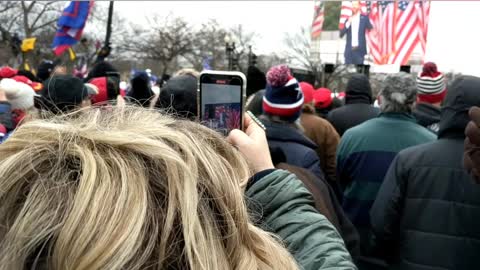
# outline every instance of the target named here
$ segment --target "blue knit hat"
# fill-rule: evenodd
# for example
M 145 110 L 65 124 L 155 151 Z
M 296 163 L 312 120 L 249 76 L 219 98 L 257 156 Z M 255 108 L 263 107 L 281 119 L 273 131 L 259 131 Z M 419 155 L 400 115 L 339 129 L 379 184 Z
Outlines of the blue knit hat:
M 267 85 L 265 95 L 263 99 L 263 109 L 266 114 L 278 116 L 290 121 L 294 121 L 299 118 L 304 101 L 304 97 L 301 89 L 296 79 L 292 76 L 288 67 L 284 65 L 271 67 L 267 74 Z

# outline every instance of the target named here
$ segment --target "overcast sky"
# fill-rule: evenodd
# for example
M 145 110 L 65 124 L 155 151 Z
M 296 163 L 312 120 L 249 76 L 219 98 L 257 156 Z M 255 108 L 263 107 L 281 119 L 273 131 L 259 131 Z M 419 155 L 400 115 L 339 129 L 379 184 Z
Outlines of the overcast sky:
M 115 1 L 115 8 L 126 17 L 137 23 L 146 23 L 146 16 L 165 16 L 171 13 L 176 16 L 180 16 L 186 18 L 191 24 L 199 24 L 214 18 L 222 25 L 228 28 L 234 25 L 242 24 L 247 31 L 258 33 L 255 50 L 261 53 L 267 53 L 283 49 L 283 40 L 285 32 L 294 32 L 299 30 L 301 26 L 309 26 L 313 17 L 313 1 L 301 1 L 298 0 L 294 1 Z
M 302 27 L 308 27 L 311 23 L 313 15 L 313 0 L 297 0 L 295 1 L 115 1 L 115 12 L 120 12 L 122 16 L 135 23 L 146 23 L 145 16 L 165 16 L 170 13 L 186 18 L 191 24 L 197 24 L 208 21 L 211 17 L 217 19 L 219 23 L 227 27 L 237 24 L 242 24 L 245 29 L 259 33 L 254 50 L 259 53 L 280 52 L 285 48 L 282 41 L 286 32 L 296 32 Z M 454 1 L 432 1 L 431 16 L 426 59 L 437 62 L 441 70 L 446 71 L 454 70 L 467 74 L 480 76 L 480 37 L 475 27 L 478 23 L 478 17 L 480 13 L 480 2 Z

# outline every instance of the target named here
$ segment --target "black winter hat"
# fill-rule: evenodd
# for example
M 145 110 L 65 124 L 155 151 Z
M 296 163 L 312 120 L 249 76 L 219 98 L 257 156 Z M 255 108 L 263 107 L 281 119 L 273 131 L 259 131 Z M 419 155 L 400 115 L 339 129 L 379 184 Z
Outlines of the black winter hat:
M 197 78 L 189 75 L 182 75 L 171 78 L 165 85 L 162 89 L 157 103 L 155 107 L 167 109 L 172 109 L 174 114 L 182 118 L 193 118 L 197 116 Z
M 43 88 L 40 93 L 41 96 L 36 105 L 41 109 L 55 113 L 72 111 L 85 100 L 88 98 L 88 91 L 82 80 L 70 75 L 59 75 L 52 77 L 43 83 Z
M 153 91 L 151 90 L 150 83 L 150 78 L 146 72 L 139 72 L 134 75 L 131 81 L 131 88 L 127 96 L 131 102 L 135 103 L 144 107 L 149 107 L 150 101 L 154 95 Z
M 55 67 L 55 64 L 51 61 L 45 60 L 41 62 L 37 69 L 37 76 L 42 82 L 48 79 L 53 71 Z

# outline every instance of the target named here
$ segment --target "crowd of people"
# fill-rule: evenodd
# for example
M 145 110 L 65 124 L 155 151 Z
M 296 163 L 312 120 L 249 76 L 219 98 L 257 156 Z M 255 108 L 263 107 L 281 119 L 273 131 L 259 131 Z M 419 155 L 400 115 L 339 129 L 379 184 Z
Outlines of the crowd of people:
M 480 269 L 480 202 L 480 137 L 480 77 L 462 76 L 448 82 L 433 63 L 426 63 L 418 76 L 402 72 L 388 75 L 377 97 L 373 95 L 368 76 L 361 74 L 352 74 L 344 92 L 336 94 L 325 88 L 316 88 L 307 82 L 297 82 L 286 65 L 274 66 L 266 73 L 253 66 L 247 68 L 247 107 L 262 123 L 266 130 L 245 114 L 245 130 L 234 130 L 226 137 L 197 123 L 197 89 L 199 72 L 184 68 L 162 82 L 152 83 L 150 72 L 136 71 L 127 87 L 120 82 L 120 72 L 111 64 L 102 60 L 94 65 L 85 79 L 69 75 L 64 68 L 44 61 L 35 73 L 6 67 L 0 68 L 0 269 L 336 269 L 455 270 Z

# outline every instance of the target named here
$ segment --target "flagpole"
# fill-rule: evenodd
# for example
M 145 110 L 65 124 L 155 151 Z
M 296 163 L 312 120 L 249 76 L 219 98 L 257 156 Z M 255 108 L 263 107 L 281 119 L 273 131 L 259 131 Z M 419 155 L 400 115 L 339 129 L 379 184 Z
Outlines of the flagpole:
M 98 62 L 102 61 L 107 57 L 108 57 L 111 51 L 110 43 L 112 28 L 113 11 L 114 7 L 114 1 L 109 1 L 109 7 L 107 23 L 106 35 L 105 40 L 104 47 L 102 48 L 98 54 L 96 62 Z
M 109 6 L 109 10 L 107 24 L 107 29 L 105 41 L 105 46 L 110 46 L 111 31 L 112 25 L 113 9 L 114 5 L 114 1 L 110 1 Z

